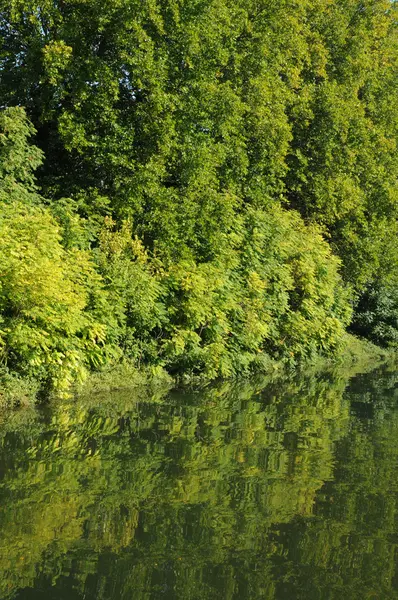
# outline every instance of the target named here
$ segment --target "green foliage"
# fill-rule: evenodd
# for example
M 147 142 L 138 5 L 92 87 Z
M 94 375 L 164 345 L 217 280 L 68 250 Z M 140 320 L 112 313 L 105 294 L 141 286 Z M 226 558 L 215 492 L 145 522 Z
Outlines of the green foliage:
M 16 373 L 2 366 L 0 370 L 0 408 L 2 410 L 11 408 L 33 406 L 37 400 L 37 397 L 40 392 L 40 382 L 35 378 L 26 376 L 22 377 Z
M 272 212 L 250 211 L 243 246 L 242 262 L 247 278 L 259 276 L 261 289 L 260 298 L 269 311 L 268 319 L 260 315 L 260 321 L 269 324 L 268 344 L 274 354 L 283 356 L 290 355 L 295 358 L 300 357 L 312 357 L 318 353 L 331 352 L 339 345 L 345 326 L 349 321 L 351 314 L 347 292 L 338 274 L 339 262 L 323 239 L 318 228 L 305 226 L 299 215 L 291 211 L 273 208 Z
M 299 209 L 305 217 L 321 223 L 328 231 L 332 245 L 343 260 L 345 277 L 359 290 L 374 277 L 384 250 L 382 241 L 397 221 L 397 193 L 396 189 L 398 114 L 396 99 L 397 71 L 397 39 L 395 3 L 383 0 L 358 4 L 357 0 L 349 0 L 343 4 L 336 2 L 326 4 L 314 3 L 311 12 L 311 27 L 315 42 L 314 50 L 318 63 L 323 63 L 321 69 L 307 68 L 301 72 L 300 92 L 291 104 L 293 133 L 287 180 L 287 194 L 291 204 Z
M 384 250 L 380 242 L 397 218 L 397 53 L 396 5 L 388 0 L 341 1 L 306 0 L 292 7 L 285 2 L 212 0 L 208 2 L 137 2 L 133 0 L 110 2 L 68 0 L 59 4 L 29 0 L 3 0 L 0 4 L 2 43 L 2 76 L 0 95 L 5 106 L 24 104 L 38 131 L 37 141 L 47 154 L 39 180 L 53 201 L 70 194 L 92 203 L 108 196 L 114 218 L 133 218 L 135 232 L 145 241 L 145 245 L 175 259 L 212 260 L 222 248 L 243 204 L 252 203 L 256 208 L 283 200 L 311 221 L 321 224 L 343 264 L 345 278 L 359 291 L 373 278 Z
M 105 315 L 110 313 L 100 276 L 96 273 L 92 259 L 87 249 L 88 244 L 78 243 L 86 235 L 80 219 L 69 209 L 69 227 L 64 223 L 62 238 L 59 225 L 36 191 L 34 169 L 39 166 L 42 156 L 38 149 L 28 144 L 28 138 L 35 133 L 22 108 L 12 108 L 1 113 L 0 162 L 0 348 L 1 362 L 5 369 L 3 381 L 7 394 L 13 394 L 16 373 L 36 382 L 32 387 L 64 395 L 75 381 L 83 381 L 88 369 L 102 365 L 111 348 L 104 348 L 107 329 Z M 58 203 L 58 214 L 62 205 Z M 65 203 L 65 213 L 69 203 Z
M 28 208 L 24 205 L 15 203 L 3 206 L 0 216 L 0 264 L 1 358 L 3 363 L 14 370 L 30 377 L 34 377 L 59 393 L 67 390 L 75 379 L 83 379 L 86 368 L 99 365 L 103 359 L 103 345 L 106 333 L 106 325 L 97 319 L 95 304 L 91 297 L 101 293 L 101 282 L 87 253 L 77 250 L 66 251 L 61 245 L 59 230 L 51 215 L 42 209 Z
M 398 56 L 396 3 L 388 0 L 306 0 L 295 4 L 265 0 L 150 1 L 0 0 L 0 105 L 5 108 L 0 117 L 0 204 L 16 202 L 38 210 L 58 224 L 62 251 L 98 282 L 82 282 L 84 316 L 102 324 L 101 344 L 106 364 L 117 362 L 122 354 L 132 363 L 164 368 L 174 375 L 189 374 L 211 378 L 266 368 L 273 359 L 295 362 L 337 351 L 350 318 L 350 303 L 378 279 L 384 287 L 397 267 L 397 252 L 391 240 L 397 231 Z M 39 197 L 33 173 L 38 166 L 38 183 L 45 200 Z M 81 341 L 83 335 L 77 323 L 74 336 Z M 36 147 L 27 143 L 33 134 Z
M 114 230 L 114 224 L 109 220 L 100 236 L 99 246 L 95 253 L 100 271 L 106 284 L 117 321 L 116 336 L 125 356 L 139 361 L 159 364 L 174 375 L 189 374 L 210 378 L 227 377 L 252 370 L 269 368 L 271 358 L 286 360 L 293 364 L 300 358 L 313 358 L 318 354 L 335 352 L 351 315 L 347 295 L 338 273 L 339 262 L 333 255 L 315 227 L 306 228 L 298 214 L 279 208 L 272 211 L 248 210 L 242 225 L 237 227 L 229 247 L 217 260 L 200 264 L 186 260 L 172 263 L 168 266 L 149 255 L 140 241 L 131 237 L 132 224 L 126 221 L 120 230 Z
M 16 200 L 25 202 L 29 204 L 38 204 L 40 200 L 35 182 L 34 171 L 42 164 L 43 154 L 38 148 L 28 143 L 30 138 L 36 131 L 27 118 L 24 110 L 18 107 L 0 111 L 0 201 L 2 205 Z
M 156 267 L 150 260 L 148 254 L 143 245 L 137 238 L 133 238 L 131 224 L 127 221 L 123 223 L 120 230 L 114 230 L 114 222 L 107 218 L 99 237 L 99 245 L 95 252 L 98 267 L 109 295 L 109 302 L 112 307 L 114 321 L 110 332 L 114 337 L 123 354 L 136 361 L 138 365 L 147 362 L 156 355 L 156 341 L 154 332 L 160 325 L 164 317 L 164 308 L 160 296 L 160 284 L 159 279 L 156 275 Z
M 392 284 L 388 285 L 376 282 L 366 289 L 360 297 L 355 312 L 355 316 L 351 325 L 351 329 L 357 334 L 370 339 L 372 342 L 381 346 L 398 346 L 398 286 Z

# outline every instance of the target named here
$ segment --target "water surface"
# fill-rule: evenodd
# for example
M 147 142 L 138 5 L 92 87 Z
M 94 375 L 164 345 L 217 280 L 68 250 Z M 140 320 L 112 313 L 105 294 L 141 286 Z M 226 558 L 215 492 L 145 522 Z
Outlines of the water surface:
M 0 426 L 0 599 L 106 600 L 204 599 L 247 600 L 398 599 L 398 402 L 398 373 L 386 369 L 349 380 L 344 376 L 328 373 L 304 376 L 287 382 L 227 384 L 196 393 L 155 394 L 137 398 L 132 392 L 59 403 L 41 411 L 27 409 L 3 417 Z

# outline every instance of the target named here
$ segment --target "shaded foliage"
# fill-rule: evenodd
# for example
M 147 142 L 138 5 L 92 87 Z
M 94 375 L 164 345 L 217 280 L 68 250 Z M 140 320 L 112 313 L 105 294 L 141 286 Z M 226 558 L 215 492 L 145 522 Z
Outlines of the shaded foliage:
M 356 310 L 355 317 L 350 327 L 353 332 L 366 337 L 381 346 L 396 346 L 398 342 L 398 290 L 396 285 L 375 283 L 367 288 L 362 294 L 357 305 Z

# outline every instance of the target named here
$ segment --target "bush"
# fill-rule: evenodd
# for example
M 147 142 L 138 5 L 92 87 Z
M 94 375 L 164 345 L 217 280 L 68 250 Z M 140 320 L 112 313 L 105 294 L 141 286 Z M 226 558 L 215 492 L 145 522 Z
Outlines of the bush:
M 66 251 L 61 245 L 59 228 L 48 211 L 18 203 L 3 206 L 0 216 L 0 304 L 1 324 L 0 339 L 2 362 L 14 371 L 41 381 L 44 387 L 61 393 L 67 390 L 74 380 L 83 380 L 88 368 L 101 364 L 104 360 L 104 346 L 106 334 L 106 324 L 97 317 L 93 298 L 102 293 L 100 277 L 95 272 L 89 256 L 86 252 L 75 250 Z
M 187 374 L 209 378 L 227 377 L 256 369 L 268 368 L 272 358 L 294 363 L 298 360 L 336 351 L 351 315 L 349 299 L 338 272 L 339 263 L 316 228 L 305 226 L 298 214 L 275 206 L 272 211 L 248 210 L 229 241 L 228 250 L 212 261 L 199 264 L 192 260 L 184 260 L 166 265 L 149 255 L 140 241 L 131 237 L 131 223 L 126 222 L 118 231 L 109 220 L 100 237 L 100 244 L 96 253 L 98 265 L 107 287 L 117 324 L 117 342 L 125 355 L 142 363 L 158 364 L 175 375 Z
M 145 367 L 161 372 L 166 371 L 176 377 L 201 377 L 212 379 L 267 369 L 274 359 L 294 364 L 300 360 L 336 352 L 351 314 L 348 294 L 339 275 L 340 264 L 316 226 L 307 226 L 297 212 L 284 209 L 276 202 L 264 209 L 242 208 L 207 259 L 195 259 L 193 253 L 179 253 L 172 259 L 167 252 L 159 256 L 149 250 L 135 234 L 134 224 L 129 220 L 114 222 L 111 217 L 81 218 L 78 201 L 63 199 L 50 208 L 37 193 L 32 172 L 41 157 L 33 150 L 32 170 L 22 168 L 22 160 L 29 156 L 28 136 L 33 132 L 22 110 L 14 109 L 3 115 L 3 178 L 0 187 L 0 312 L 1 318 L 0 345 L 3 364 L 12 373 L 35 379 L 43 390 L 65 395 L 75 382 L 83 381 L 89 370 L 108 369 L 124 359 L 131 369 Z
M 361 295 L 357 303 L 353 321 L 350 328 L 352 332 L 368 339 L 374 343 L 384 347 L 398 345 L 398 285 L 391 283 L 372 282 Z

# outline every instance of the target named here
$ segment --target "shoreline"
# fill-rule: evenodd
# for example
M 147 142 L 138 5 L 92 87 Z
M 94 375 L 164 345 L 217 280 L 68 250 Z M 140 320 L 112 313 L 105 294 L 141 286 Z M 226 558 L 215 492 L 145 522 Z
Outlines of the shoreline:
M 250 379 L 264 381 L 264 387 L 271 381 L 284 380 L 302 375 L 329 372 L 340 374 L 348 379 L 358 374 L 369 372 L 393 361 L 397 356 L 396 350 L 383 348 L 347 333 L 343 349 L 335 357 L 319 357 L 315 360 L 303 362 L 293 368 L 281 361 L 273 361 L 270 368 L 226 379 L 209 379 L 203 376 L 190 376 L 186 374 L 174 377 L 161 367 L 138 367 L 127 361 L 122 362 L 104 370 L 90 373 L 82 384 L 73 386 L 70 392 L 65 397 L 69 402 L 71 398 L 80 399 L 94 396 L 103 397 L 109 394 L 132 392 L 142 395 L 163 395 L 176 390 L 199 391 L 205 387 L 227 383 L 235 383 L 244 382 Z M 10 375 L 3 379 L 0 395 L 0 410 L 13 410 L 24 407 L 40 406 L 54 402 L 62 402 L 64 398 L 50 394 L 45 397 L 41 394 L 37 382 L 14 375 Z

